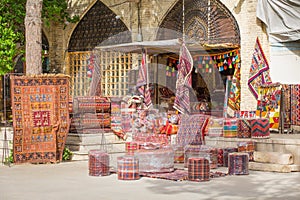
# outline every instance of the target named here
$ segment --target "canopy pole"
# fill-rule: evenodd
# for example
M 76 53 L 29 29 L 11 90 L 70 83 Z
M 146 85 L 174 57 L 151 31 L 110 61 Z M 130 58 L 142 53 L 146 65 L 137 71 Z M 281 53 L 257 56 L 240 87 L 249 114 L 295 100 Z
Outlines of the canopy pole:
M 185 41 L 185 0 L 183 0 L 182 13 L 183 11 L 182 18 L 182 27 L 183 25 L 182 32 L 183 32 L 182 35 L 182 39 L 184 43 Z

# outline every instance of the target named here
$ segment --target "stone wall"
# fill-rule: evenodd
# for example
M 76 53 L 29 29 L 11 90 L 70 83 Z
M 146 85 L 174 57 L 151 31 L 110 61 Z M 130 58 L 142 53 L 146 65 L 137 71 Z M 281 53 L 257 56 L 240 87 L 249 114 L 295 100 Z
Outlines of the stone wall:
M 270 54 L 268 38 L 265 30 L 261 22 L 256 17 L 256 10 L 257 0 L 220 0 L 232 13 L 236 20 L 240 29 L 241 41 L 241 83 L 241 110 L 256 110 L 256 101 L 254 97 L 250 92 L 247 84 L 250 67 L 256 39 L 258 37 L 268 60 Z M 68 73 L 65 65 L 66 53 L 68 45 L 71 35 L 77 24 L 69 23 L 64 29 L 62 25 L 54 25 L 49 28 L 45 28 L 44 31 L 49 41 L 50 49 L 50 64 L 52 68 L 62 72 Z M 177 1 L 178 0 L 166 0 L 162 1 L 154 0 L 143 0 L 141 8 L 142 17 L 141 18 L 141 22 L 143 29 L 143 40 L 153 40 L 155 36 L 155 27 L 158 27 L 164 17 Z M 138 0 L 128 0 L 127 2 L 122 0 L 103 0 L 102 2 L 110 8 L 114 12 L 122 18 L 120 18 L 133 33 L 133 40 L 137 39 L 138 22 L 137 5 Z M 73 0 L 69 2 L 69 9 L 72 15 L 77 14 L 81 19 L 84 15 L 92 6 L 96 1 L 94 0 Z

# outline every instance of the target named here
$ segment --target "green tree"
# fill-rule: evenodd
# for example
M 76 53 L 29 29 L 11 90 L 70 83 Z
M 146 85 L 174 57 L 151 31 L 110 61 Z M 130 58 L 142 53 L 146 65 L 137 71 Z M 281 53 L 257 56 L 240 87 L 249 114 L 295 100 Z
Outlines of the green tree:
M 0 0 L 0 15 L 2 18 L 0 24 L 0 43 L 5 45 L 0 46 L 0 74 L 5 74 L 13 68 L 14 64 L 13 59 L 18 55 L 25 52 L 25 28 L 26 4 L 27 0 Z M 71 17 L 67 11 L 67 0 L 43 0 L 42 11 L 42 23 L 45 25 L 49 25 L 51 21 L 62 23 L 67 22 L 77 22 L 79 19 L 78 15 Z M 41 57 L 41 52 L 33 52 L 34 53 L 38 53 Z M 11 34 L 7 34 L 9 29 Z M 4 30 L 6 32 L 4 35 Z M 27 52 L 31 54 L 32 52 Z M 2 62 L 5 60 L 7 62 Z

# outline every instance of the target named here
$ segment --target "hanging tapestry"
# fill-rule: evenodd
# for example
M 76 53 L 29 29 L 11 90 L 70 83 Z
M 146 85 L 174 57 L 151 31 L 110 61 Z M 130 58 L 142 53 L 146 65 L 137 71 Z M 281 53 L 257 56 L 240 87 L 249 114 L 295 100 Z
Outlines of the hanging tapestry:
M 199 114 L 194 114 L 196 115 L 182 115 L 182 116 L 176 139 L 176 144 L 181 146 L 184 147 L 187 145 L 192 144 L 196 144 L 198 145 L 203 144 L 203 140 L 204 136 L 203 134 L 209 118 L 208 116 Z
M 14 135 L 13 140 L 13 151 L 14 163 L 18 164 L 23 163 L 43 163 L 61 161 L 67 135 L 69 128 L 69 110 L 68 106 L 69 96 L 69 77 L 64 75 L 38 75 L 34 76 L 11 76 L 11 89 L 12 107 Z
M 139 73 L 137 81 L 137 88 L 139 92 L 144 98 L 144 102 L 146 107 L 149 109 L 152 105 L 151 95 L 149 86 L 149 82 L 148 78 L 149 74 L 147 65 L 146 60 L 146 53 L 144 52 L 143 51 L 141 65 L 139 71 Z
M 235 68 L 234 75 L 233 75 L 230 89 L 228 99 L 228 107 L 236 111 L 236 110 L 240 110 L 240 81 L 241 77 L 240 70 L 240 64 L 237 64 Z
M 269 66 L 266 58 L 262 49 L 258 37 L 256 40 L 255 49 L 253 54 L 252 61 L 249 74 L 248 85 L 250 90 L 257 100 L 258 96 L 258 88 L 261 84 L 270 83 L 272 82 L 271 79 L 269 71 Z
M 291 85 L 291 117 L 291 123 L 294 125 L 300 125 L 300 85 Z
M 282 86 L 283 90 L 283 108 L 284 124 L 284 128 L 287 129 L 291 128 L 292 123 L 291 116 L 291 91 L 292 85 L 287 84 L 283 84 Z
M 281 90 L 282 86 L 277 83 L 273 83 L 275 84 L 269 84 L 261 85 L 258 89 L 258 96 L 257 105 L 256 116 L 260 118 L 268 118 L 269 120 L 270 130 L 278 130 L 279 128 L 280 109 L 281 99 Z
M 178 77 L 176 83 L 176 94 L 174 104 L 174 108 L 180 112 L 181 113 L 190 113 L 191 109 L 190 108 L 190 98 L 189 91 L 191 87 L 192 89 L 192 78 L 191 73 L 193 69 L 193 60 L 189 51 L 183 42 L 181 49 L 180 50 L 180 57 L 178 67 Z

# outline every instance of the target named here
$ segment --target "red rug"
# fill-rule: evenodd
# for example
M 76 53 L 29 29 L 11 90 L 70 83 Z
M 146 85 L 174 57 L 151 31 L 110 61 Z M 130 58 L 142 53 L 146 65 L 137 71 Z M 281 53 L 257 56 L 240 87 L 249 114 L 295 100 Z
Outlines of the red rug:
M 35 76 L 11 76 L 11 92 L 14 135 L 13 142 L 13 151 L 14 163 L 44 163 L 61 161 L 67 135 L 69 128 L 69 77 L 64 75 L 39 75 Z

